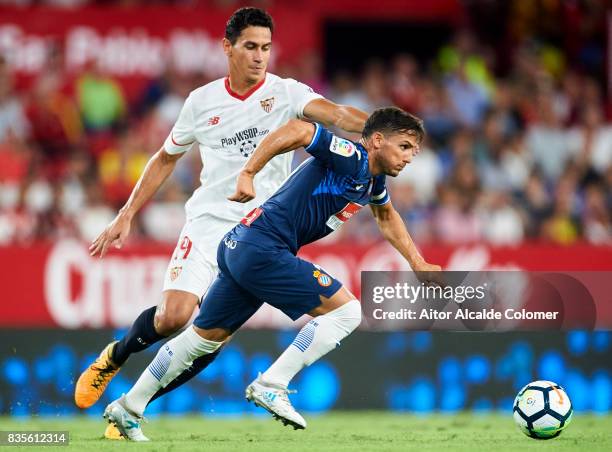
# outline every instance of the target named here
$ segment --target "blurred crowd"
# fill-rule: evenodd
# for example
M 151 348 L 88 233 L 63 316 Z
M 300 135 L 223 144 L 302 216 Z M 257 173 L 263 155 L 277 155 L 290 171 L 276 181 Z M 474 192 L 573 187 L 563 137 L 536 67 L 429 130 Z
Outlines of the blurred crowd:
M 610 114 L 601 79 L 565 64 L 561 50 L 530 40 L 513 47 L 510 70 L 502 76 L 496 75 L 494 56 L 469 30 L 461 30 L 426 63 L 404 53 L 386 61 L 369 60 L 360 72 L 336 71 L 326 80 L 317 55 L 305 56 L 298 64 L 274 68 L 274 72 L 303 81 L 332 100 L 368 111 L 394 103 L 424 119 L 428 135 L 421 151 L 402 174 L 390 182 L 392 199 L 416 241 L 455 244 L 487 242 L 497 245 L 513 245 L 529 239 L 564 244 L 585 241 L 596 244 L 612 244 L 612 130 Z M 79 75 L 65 74 L 60 52 L 50 57 L 48 69 L 35 80 L 27 91 L 16 89 L 14 73 L 0 60 L 0 245 L 66 237 L 94 238 L 112 219 L 127 198 L 151 154 L 158 150 L 171 128 L 189 91 L 210 80 L 171 72 L 151 82 L 140 96 L 129 100 L 119 82 L 93 66 Z M 200 154 L 193 150 L 180 160 L 176 171 L 136 221 L 133 232 L 136 237 L 175 242 L 184 219 L 183 205 L 199 182 Z M 333 239 L 369 240 L 379 237 L 371 216 L 364 212 L 347 223 Z
M 511 74 L 503 78 L 495 77 L 488 68 L 487 55 L 478 52 L 478 45 L 469 32 L 459 32 L 452 44 L 441 49 L 435 61 L 425 70 L 409 55 L 397 55 L 391 62 L 370 61 L 357 79 L 346 73 L 338 73 L 330 83 L 329 97 L 339 102 L 354 105 L 367 111 L 393 103 L 415 113 L 424 120 L 428 134 L 423 149 L 406 170 L 392 182 L 392 201 L 405 218 L 414 237 L 420 241 L 436 241 L 456 244 L 485 241 L 499 245 L 512 245 L 531 238 L 565 245 L 581 240 L 597 244 L 612 244 L 612 127 L 609 122 L 610 112 L 602 87 L 597 79 L 568 69 L 560 70 L 557 61 L 550 65 L 546 48 L 531 43 L 517 49 Z M 353 224 L 347 232 L 356 237 L 364 230 L 362 225 Z

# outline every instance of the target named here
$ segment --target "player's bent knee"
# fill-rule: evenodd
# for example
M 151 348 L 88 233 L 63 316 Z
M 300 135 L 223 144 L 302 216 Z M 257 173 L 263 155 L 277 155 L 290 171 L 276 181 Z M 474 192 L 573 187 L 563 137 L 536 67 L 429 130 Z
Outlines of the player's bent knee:
M 198 298 L 194 295 L 186 292 L 172 291 L 166 292 L 163 300 L 157 308 L 154 320 L 157 333 L 163 335 L 167 336 L 172 334 L 184 327 L 190 319 L 197 304 Z
M 343 326 L 349 335 L 353 331 L 360 325 L 362 318 L 362 312 L 360 302 L 355 298 L 325 315 L 335 320 Z
M 218 328 L 206 329 L 200 328 L 193 324 L 194 331 L 202 338 L 210 341 L 214 341 L 219 343 L 223 343 L 228 340 L 231 336 L 230 331 L 222 328 Z

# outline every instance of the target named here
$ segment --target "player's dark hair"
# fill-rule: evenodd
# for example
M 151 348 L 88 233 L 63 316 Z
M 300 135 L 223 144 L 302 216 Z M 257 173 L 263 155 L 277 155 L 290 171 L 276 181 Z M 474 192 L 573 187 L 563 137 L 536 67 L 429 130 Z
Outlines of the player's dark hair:
M 250 26 L 256 26 L 269 28 L 271 33 L 273 32 L 274 26 L 272 18 L 267 12 L 259 8 L 251 7 L 243 7 L 234 12 L 227 22 L 225 32 L 225 38 L 229 40 L 233 46 L 244 29 Z
M 423 140 L 425 133 L 425 128 L 421 119 L 397 107 L 386 107 L 375 110 L 366 121 L 362 134 L 363 138 L 368 138 L 375 132 L 380 132 L 384 134 L 403 133 L 411 132 L 418 136 L 419 141 Z

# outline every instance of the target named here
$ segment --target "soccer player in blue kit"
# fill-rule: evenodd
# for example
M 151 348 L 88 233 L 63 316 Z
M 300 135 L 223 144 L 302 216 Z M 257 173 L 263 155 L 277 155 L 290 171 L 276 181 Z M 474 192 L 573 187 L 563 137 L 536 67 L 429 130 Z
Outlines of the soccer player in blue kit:
M 361 323 L 360 302 L 337 280 L 323 269 L 296 256 L 300 247 L 322 238 L 337 229 L 361 208 L 369 203 L 383 236 L 404 256 L 414 270 L 426 275 L 441 268 L 426 262 L 418 252 L 400 216 L 392 206 L 385 182 L 386 176 L 397 176 L 418 152 L 424 133 L 422 121 L 397 107 L 378 109 L 368 119 L 358 144 L 339 137 L 318 125 L 294 119 L 267 136 L 246 163 L 238 179 L 236 193 L 228 199 L 245 203 L 255 197 L 253 181 L 259 171 L 275 156 L 303 146 L 313 156 L 297 168 L 272 197 L 249 214 L 225 236 L 218 248 L 219 275 L 204 298 L 199 313 L 193 325 L 162 347 L 153 361 L 126 395 L 108 405 L 104 414 L 130 440 L 147 440 L 140 428 L 140 421 L 149 399 L 200 356 L 214 352 L 255 313 L 264 302 L 278 308 L 294 320 L 307 313 L 314 318 L 303 327 L 293 342 L 269 368 L 246 388 L 246 399 L 267 410 L 284 423 L 300 429 L 306 428 L 306 421 L 292 406 L 288 397 L 288 383 L 298 372 L 332 350 Z

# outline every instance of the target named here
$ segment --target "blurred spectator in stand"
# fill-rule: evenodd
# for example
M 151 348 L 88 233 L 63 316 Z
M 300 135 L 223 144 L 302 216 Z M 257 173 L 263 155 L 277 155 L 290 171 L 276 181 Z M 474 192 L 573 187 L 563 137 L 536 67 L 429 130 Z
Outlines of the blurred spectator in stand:
M 431 218 L 431 212 L 427 204 L 420 202 L 417 197 L 415 192 L 415 188 L 412 183 L 399 180 L 389 180 L 392 194 L 394 207 L 402 217 L 406 223 L 412 237 L 416 242 L 426 242 L 433 239 L 433 232 L 430 224 Z M 413 160 L 412 164 L 417 160 Z
M 49 239 L 58 239 L 78 236 L 78 233 L 75 222 L 76 215 L 67 214 L 63 211 L 62 206 L 63 198 L 62 200 L 63 189 L 61 185 L 56 184 L 49 187 L 52 189 L 52 199 L 48 208 L 40 212 L 37 219 L 37 224 L 36 237 L 40 239 L 46 238 Z
M 72 100 L 60 91 L 62 81 L 59 74 L 55 72 L 42 74 L 35 83 L 30 97 L 30 101 L 27 107 L 27 114 L 31 127 L 31 136 L 41 150 L 48 174 L 53 178 L 59 177 L 65 170 L 65 164 L 72 150 L 83 144 L 82 129 L 78 109 Z
M 501 153 L 499 164 L 504 175 L 503 178 L 508 184 L 509 191 L 516 193 L 523 191 L 525 187 L 533 166 L 532 159 L 527 150 L 523 133 L 516 133 L 506 141 Z
M 475 35 L 468 29 L 463 28 L 454 35 L 452 42 L 448 45 L 441 48 L 438 54 L 438 64 L 443 74 L 450 74 L 455 72 L 460 69 L 463 77 L 466 81 L 479 87 L 489 95 L 494 91 L 495 82 L 490 67 L 491 65 L 485 56 L 491 53 L 478 48 L 477 39 Z
M 391 101 L 388 95 L 388 91 L 386 71 L 382 62 L 377 60 L 372 60 L 367 63 L 361 78 L 361 91 L 365 94 L 367 104 L 364 110 L 367 112 L 371 112 L 378 108 L 387 106 L 391 104 Z
M 14 209 L 10 210 L 0 210 L 0 244 L 8 244 L 15 243 L 28 245 L 34 239 L 37 223 L 37 217 L 24 207 L 24 191 L 19 192 L 19 198 Z
M 483 228 L 483 234 L 486 240 L 492 244 L 497 246 L 506 245 L 515 245 L 521 242 L 524 237 L 524 231 L 523 220 L 519 212 L 515 209 L 511 203 L 510 196 L 506 193 L 502 191 L 488 193 L 485 201 L 481 207 L 481 212 Z
M 88 66 L 88 70 L 75 80 L 75 94 L 84 125 L 88 133 L 103 133 L 111 131 L 119 126 L 126 116 L 127 110 L 126 100 L 121 87 L 113 78 L 104 74 L 96 62 L 91 61 Z
M 394 187 L 397 185 L 410 185 L 413 196 L 417 202 L 423 205 L 429 205 L 435 201 L 436 192 L 436 188 L 442 179 L 442 166 L 438 155 L 425 143 L 424 143 L 417 157 L 413 159 L 406 171 L 401 172 L 396 178 L 390 179 L 390 183 Z
M 400 54 L 392 61 L 392 73 L 390 77 L 390 92 L 393 103 L 407 111 L 414 112 L 420 110 L 420 91 L 419 87 L 420 83 L 418 72 L 418 65 L 415 59 L 410 55 L 404 54 Z
M 612 164 L 606 171 L 604 177 L 604 185 L 603 183 L 605 198 L 605 202 L 608 211 L 612 211 Z
M 563 104 L 563 108 L 566 113 L 566 125 L 570 125 L 574 123 L 579 119 L 580 111 L 580 106 L 583 101 L 583 77 L 573 71 L 567 71 L 561 81 L 561 90 L 558 94 L 559 101 Z
M 601 186 L 596 184 L 590 184 L 585 191 L 585 206 L 583 215 L 584 235 L 585 239 L 593 244 L 604 245 L 612 245 L 612 225 L 610 213 L 610 209 L 606 205 L 606 201 L 604 192 Z
M 335 73 L 332 79 L 332 83 L 330 89 L 330 99 L 331 99 L 340 104 L 352 105 L 353 107 L 368 111 L 369 105 L 365 96 L 357 87 L 357 81 L 353 75 L 347 71 L 340 71 Z
M 508 190 L 510 187 L 510 182 L 507 177 L 501 166 L 501 159 L 503 150 L 506 143 L 506 139 L 501 118 L 493 109 L 484 116 L 482 127 L 482 131 L 479 135 L 474 144 L 474 155 L 479 171 L 480 178 L 485 190 Z
M 15 239 L 21 242 L 28 242 L 37 239 L 44 239 L 47 235 L 49 230 L 45 228 L 44 219 L 53 206 L 54 200 L 54 187 L 46 175 L 41 158 L 37 156 L 31 162 L 31 166 L 26 177 L 22 180 L 20 200 L 12 214 L 17 227 L 15 231 Z
M 444 179 L 449 178 L 454 170 L 455 166 L 458 162 L 466 159 L 470 160 L 474 160 L 474 146 L 473 133 L 468 129 L 464 128 L 456 131 L 450 138 L 448 147 L 442 149 L 439 153 L 442 171 Z
M 93 178 L 85 188 L 87 202 L 85 207 L 75 219 L 78 231 L 82 239 L 89 242 L 94 240 L 114 218 L 116 211 L 107 205 L 104 201 L 101 184 Z
M 518 95 L 515 88 L 508 81 L 500 80 L 496 85 L 493 96 L 492 104 L 498 118 L 501 123 L 502 132 L 504 137 L 508 138 L 524 129 L 524 125 L 516 99 Z
M 149 152 L 143 148 L 142 141 L 138 135 L 136 130 L 123 131 L 116 145 L 103 151 L 100 155 L 98 163 L 99 173 L 99 181 L 103 188 L 104 194 L 104 199 L 114 207 L 119 208 L 129 196 L 133 187 L 140 176 L 150 156 Z
M 10 138 L 22 142 L 28 138 L 29 132 L 29 125 L 26 118 L 22 101 L 15 94 L 13 90 L 13 77 L 3 57 L 0 56 L 0 143 L 6 141 Z
M 328 86 L 322 76 L 323 72 L 323 62 L 319 52 L 309 51 L 301 55 L 302 56 L 298 59 L 297 68 L 298 75 L 294 78 L 296 79 L 312 88 L 315 92 L 325 94 L 328 90 Z
M 580 123 L 569 131 L 567 140 L 571 153 L 575 155 L 575 159 L 587 180 L 601 177 L 606 170 L 612 163 L 612 127 L 604 123 L 603 112 L 599 104 L 591 103 L 587 103 L 583 108 Z
M 561 179 L 556 188 L 555 201 L 552 214 L 549 218 L 545 220 L 542 226 L 542 237 L 556 243 L 564 245 L 568 245 L 577 241 L 581 232 L 578 213 L 578 201 L 576 193 L 577 181 L 575 173 L 570 169 Z
M 473 243 L 482 239 L 482 234 L 483 226 L 478 215 L 475 214 L 473 207 L 469 202 L 469 198 L 461 193 L 455 188 L 451 186 L 445 186 L 440 189 L 440 204 L 434 216 L 434 227 L 437 241 L 443 243 L 452 244 Z
M 489 102 L 485 89 L 481 86 L 469 80 L 466 71 L 467 69 L 465 60 L 461 60 L 455 70 L 445 78 L 444 84 L 449 96 L 450 101 L 457 113 L 461 124 L 470 128 L 477 128 L 485 112 Z
M 562 127 L 560 120 L 554 108 L 552 95 L 546 94 L 540 94 L 536 100 L 538 107 L 538 115 L 534 123 L 530 124 L 527 131 L 526 142 L 527 147 L 534 160 L 534 162 L 542 171 L 544 176 L 548 182 L 554 181 L 560 177 L 567 163 L 573 154 L 568 142 L 566 132 Z
M 541 232 L 541 226 L 545 219 L 549 217 L 552 213 L 551 198 L 546 189 L 545 185 L 539 172 L 533 171 L 529 177 L 525 185 L 524 191 L 520 193 L 518 201 L 526 214 L 527 221 L 526 228 L 526 233 L 528 237 L 535 238 L 539 236 Z
M 436 145 L 446 144 L 451 134 L 457 129 L 460 122 L 458 113 L 454 106 L 451 102 L 447 93 L 443 86 L 434 81 L 423 79 L 419 87 L 421 100 L 419 114 L 425 125 L 429 139 Z
M 475 242 L 482 239 L 483 229 L 481 218 L 477 215 L 475 210 L 476 202 L 480 192 L 480 184 L 474 163 L 468 159 L 458 162 L 449 184 L 441 188 L 439 197 L 440 205 L 434 217 L 434 226 L 437 238 L 443 242 L 454 244 Z
M 59 185 L 60 189 L 59 198 L 59 209 L 64 215 L 76 217 L 86 206 L 86 199 L 85 186 L 89 183 L 88 181 L 97 179 L 93 159 L 88 155 L 83 152 L 75 152 L 70 157 L 68 161 L 66 174 Z

